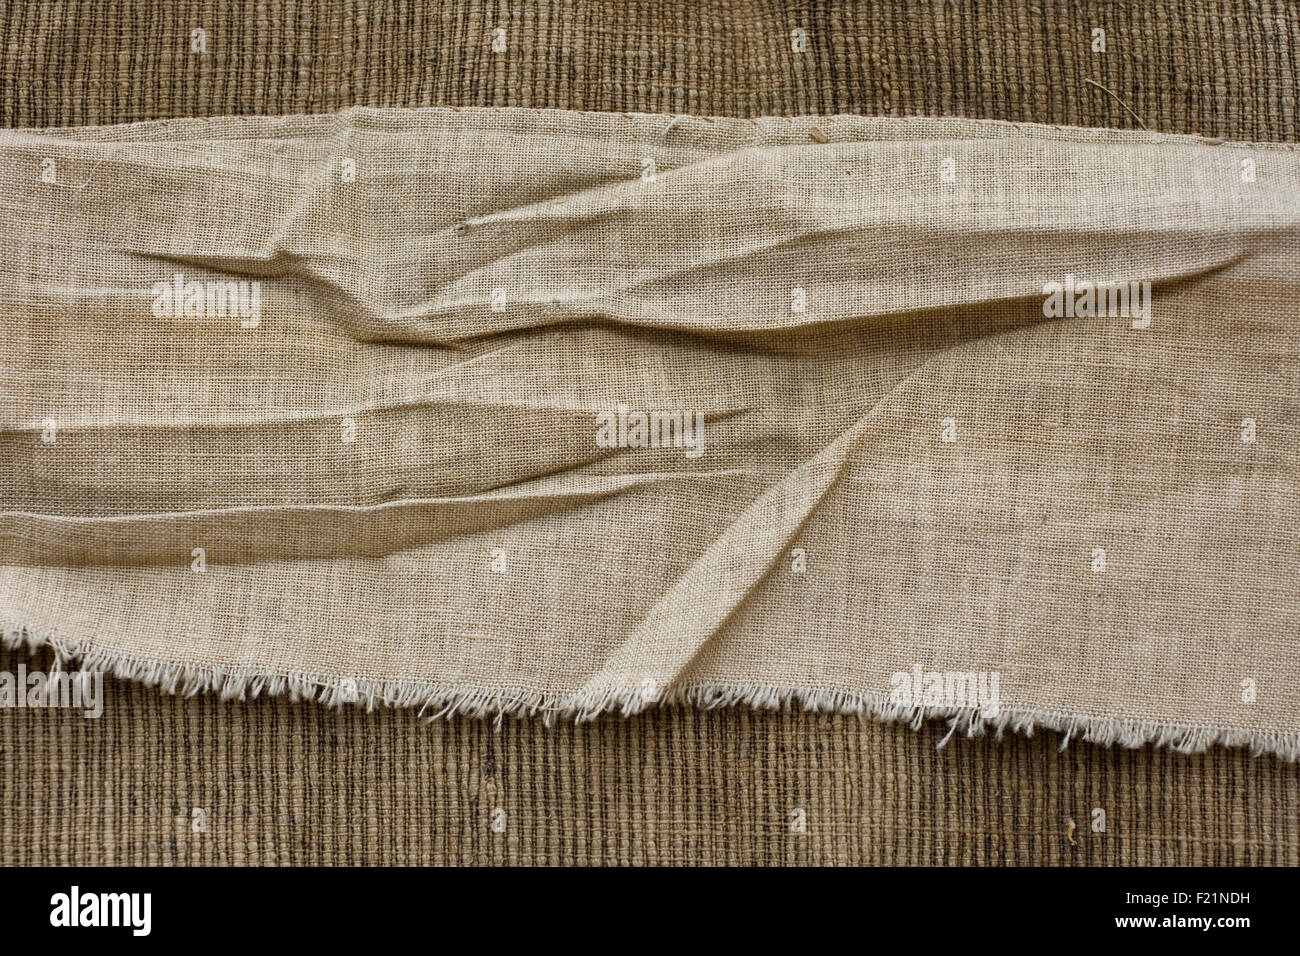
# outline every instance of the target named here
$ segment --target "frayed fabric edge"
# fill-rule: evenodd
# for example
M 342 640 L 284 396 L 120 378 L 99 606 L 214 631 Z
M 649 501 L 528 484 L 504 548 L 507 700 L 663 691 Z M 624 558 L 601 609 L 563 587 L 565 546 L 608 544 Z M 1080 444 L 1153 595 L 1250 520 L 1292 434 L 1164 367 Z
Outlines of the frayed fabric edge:
M 533 690 L 490 692 L 464 685 L 361 679 L 290 672 L 272 674 L 253 668 L 238 669 L 135 659 L 120 653 L 36 633 L 26 627 L 4 626 L 0 639 L 8 649 L 51 650 L 58 671 L 75 662 L 82 670 L 99 671 L 185 697 L 214 692 L 224 700 L 246 701 L 261 696 L 286 696 L 295 701 L 313 701 L 335 710 L 351 704 L 372 712 L 378 706 L 415 708 L 429 720 L 454 717 L 495 718 L 498 727 L 505 717 L 536 718 L 549 725 L 560 719 L 587 721 L 605 715 L 633 716 L 655 706 L 687 705 L 706 710 L 734 706 L 780 711 L 798 705 L 805 711 L 846 714 L 886 722 L 901 722 L 919 731 L 926 720 L 948 720 L 949 731 L 937 745 L 942 748 L 955 734 L 975 738 L 991 733 L 999 740 L 1006 731 L 1031 737 L 1040 728 L 1060 733 L 1062 751 L 1074 738 L 1104 746 L 1140 747 L 1149 744 L 1188 754 L 1200 753 L 1216 745 L 1249 749 L 1254 756 L 1269 754 L 1290 762 L 1300 761 L 1300 732 L 1187 726 L 1164 722 L 1002 707 L 993 714 L 982 708 L 899 704 L 883 693 L 792 687 L 768 683 L 683 685 L 660 689 L 648 684 L 615 686 L 566 696 Z

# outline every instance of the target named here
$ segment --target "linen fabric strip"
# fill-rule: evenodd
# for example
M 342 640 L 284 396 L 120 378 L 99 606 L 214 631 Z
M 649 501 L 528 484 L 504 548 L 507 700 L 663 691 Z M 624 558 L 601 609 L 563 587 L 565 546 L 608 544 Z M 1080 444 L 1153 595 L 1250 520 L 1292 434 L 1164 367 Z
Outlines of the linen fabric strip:
M 0 598 L 6 635 L 175 689 L 294 693 L 467 712 L 583 716 L 668 702 L 802 704 L 896 717 L 953 714 L 962 728 L 1051 726 L 1100 741 L 1245 744 L 1293 758 L 1297 751 L 1295 253 L 1300 181 L 1292 148 L 974 121 L 831 118 L 737 120 L 525 110 L 353 110 L 330 116 L 183 120 L 111 128 L 5 132 L 4 380 Z

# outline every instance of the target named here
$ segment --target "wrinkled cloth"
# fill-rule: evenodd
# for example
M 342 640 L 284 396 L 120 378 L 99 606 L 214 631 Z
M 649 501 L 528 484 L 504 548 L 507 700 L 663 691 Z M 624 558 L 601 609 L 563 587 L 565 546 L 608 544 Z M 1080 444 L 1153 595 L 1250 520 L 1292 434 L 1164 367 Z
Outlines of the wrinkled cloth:
M 1292 147 L 976 121 L 821 117 L 748 120 L 527 110 L 351 110 L 329 116 L 179 120 L 116 127 L 4 132 L 0 304 L 9 334 L 0 355 L 0 622 L 10 642 L 48 643 L 64 655 L 183 691 L 284 692 L 449 711 L 579 716 L 666 702 L 800 704 L 906 718 L 949 713 L 960 729 L 1049 726 L 1100 741 L 1240 744 L 1293 757 L 1300 751 L 1297 254 L 1300 164 Z M 977 674 L 996 689 L 996 707 L 897 691 L 927 673 Z M 1088 283 L 1150 289 L 1147 316 L 1087 314 L 1074 293 Z M 673 442 L 639 442 L 638 417 L 680 423 Z

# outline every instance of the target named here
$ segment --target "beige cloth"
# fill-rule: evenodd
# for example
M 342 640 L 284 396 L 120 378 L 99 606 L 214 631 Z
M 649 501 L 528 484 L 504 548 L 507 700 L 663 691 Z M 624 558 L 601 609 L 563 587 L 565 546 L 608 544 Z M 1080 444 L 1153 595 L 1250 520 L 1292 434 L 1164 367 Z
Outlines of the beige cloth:
M 1242 744 L 1294 758 L 1300 751 L 1298 417 L 1300 161 L 1292 147 L 974 121 L 830 117 L 752 120 L 520 110 L 357 110 L 327 116 L 180 120 L 119 127 L 1 133 L 4 348 L 0 352 L 0 616 L 8 640 L 49 643 L 66 656 L 179 690 L 274 691 L 474 713 L 587 715 L 672 701 L 806 705 L 897 717 L 955 714 L 955 728 L 1052 726 L 1099 741 Z M 1053 282 L 1077 292 L 1088 281 L 1135 291 L 1121 315 L 1050 317 Z M 637 412 L 705 421 L 677 447 L 636 447 Z M 929 674 L 967 675 L 976 697 L 935 693 Z M 221 308 L 223 282 L 241 283 L 243 313 Z

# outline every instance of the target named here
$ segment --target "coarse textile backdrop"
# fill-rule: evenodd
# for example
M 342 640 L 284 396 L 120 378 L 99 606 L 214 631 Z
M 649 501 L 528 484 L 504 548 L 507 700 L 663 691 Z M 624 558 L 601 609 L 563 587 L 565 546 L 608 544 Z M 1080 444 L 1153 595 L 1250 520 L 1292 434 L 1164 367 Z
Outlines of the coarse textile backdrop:
M 495 744 L 517 755 L 511 830 L 534 836 L 512 859 L 561 860 L 583 826 L 620 836 L 588 843 L 587 860 L 777 860 L 757 827 L 788 828 L 790 807 L 775 782 L 798 776 L 811 749 L 824 748 L 827 773 L 814 778 L 806 859 L 819 859 L 882 808 L 853 798 L 879 785 L 896 801 L 877 840 L 846 849 L 844 860 L 895 862 L 989 861 L 1295 862 L 1295 768 L 1222 748 L 1197 757 L 1072 745 L 1058 756 L 1052 733 L 1029 740 L 953 740 L 942 752 L 931 749 L 944 728 L 922 732 L 828 715 L 670 709 L 630 720 L 604 719 L 576 728 L 507 720 L 494 737 L 489 723 L 454 719 L 411 744 L 429 759 L 408 763 L 390 749 L 424 726 L 407 714 L 333 714 L 279 700 L 229 705 L 212 699 L 181 701 L 111 681 L 109 694 L 132 704 L 106 714 L 123 732 L 97 735 L 91 721 L 48 741 L 69 717 L 7 711 L 6 756 L 5 847 L 20 847 L 19 834 L 49 834 L 50 856 L 27 855 L 27 863 L 85 859 L 341 859 L 341 834 L 355 828 L 378 849 L 347 860 L 485 860 L 459 838 L 416 848 L 384 805 L 421 806 L 436 831 L 450 834 L 451 778 L 403 769 L 444 766 L 439 754 L 476 754 Z M 1085 78 L 1116 92 L 1152 129 L 1256 140 L 1295 140 L 1296 10 L 1290 5 L 1223 4 L 1047 5 L 706 5 L 685 13 L 673 5 L 534 5 L 522 17 L 503 5 L 316 5 L 64 4 L 4 8 L 0 95 L 7 125 L 110 123 L 169 116 L 317 111 L 355 105 L 498 105 L 759 115 L 765 113 L 961 114 L 1021 121 L 1136 127 L 1130 115 Z M 180 842 L 170 828 L 201 792 L 153 785 L 195 774 L 184 754 L 269 738 L 271 753 L 290 754 L 312 734 L 303 720 L 331 729 L 329 757 L 292 787 L 274 759 L 236 788 L 223 810 L 232 822 Z M 572 794 L 535 785 L 550 766 L 561 774 L 578 767 L 591 793 L 569 830 L 542 826 Z M 920 780 L 946 793 L 964 789 L 961 756 L 998 768 L 988 799 L 916 799 Z M 1084 818 L 1095 787 L 1126 809 L 1124 838 L 1090 834 Z M 93 820 L 108 821 L 106 843 L 66 842 Z M 500 22 L 518 56 L 493 58 L 489 33 Z M 190 30 L 207 23 L 208 59 L 188 56 Z M 464 819 L 477 836 L 487 837 L 490 812 L 486 802 Z M 790 30 L 805 23 L 810 43 L 805 56 L 788 54 Z M 1106 55 L 1090 53 L 1092 26 L 1109 30 Z M 644 770 L 623 761 L 633 752 L 648 754 Z M 131 725 L 155 728 L 128 746 Z M 309 820 L 296 842 L 289 834 L 294 821 Z M 396 768 L 398 787 L 373 767 Z M 490 792 L 494 761 L 480 762 Z M 32 761 L 33 753 L 62 753 L 58 760 Z M 731 785 L 713 786 L 722 767 Z

